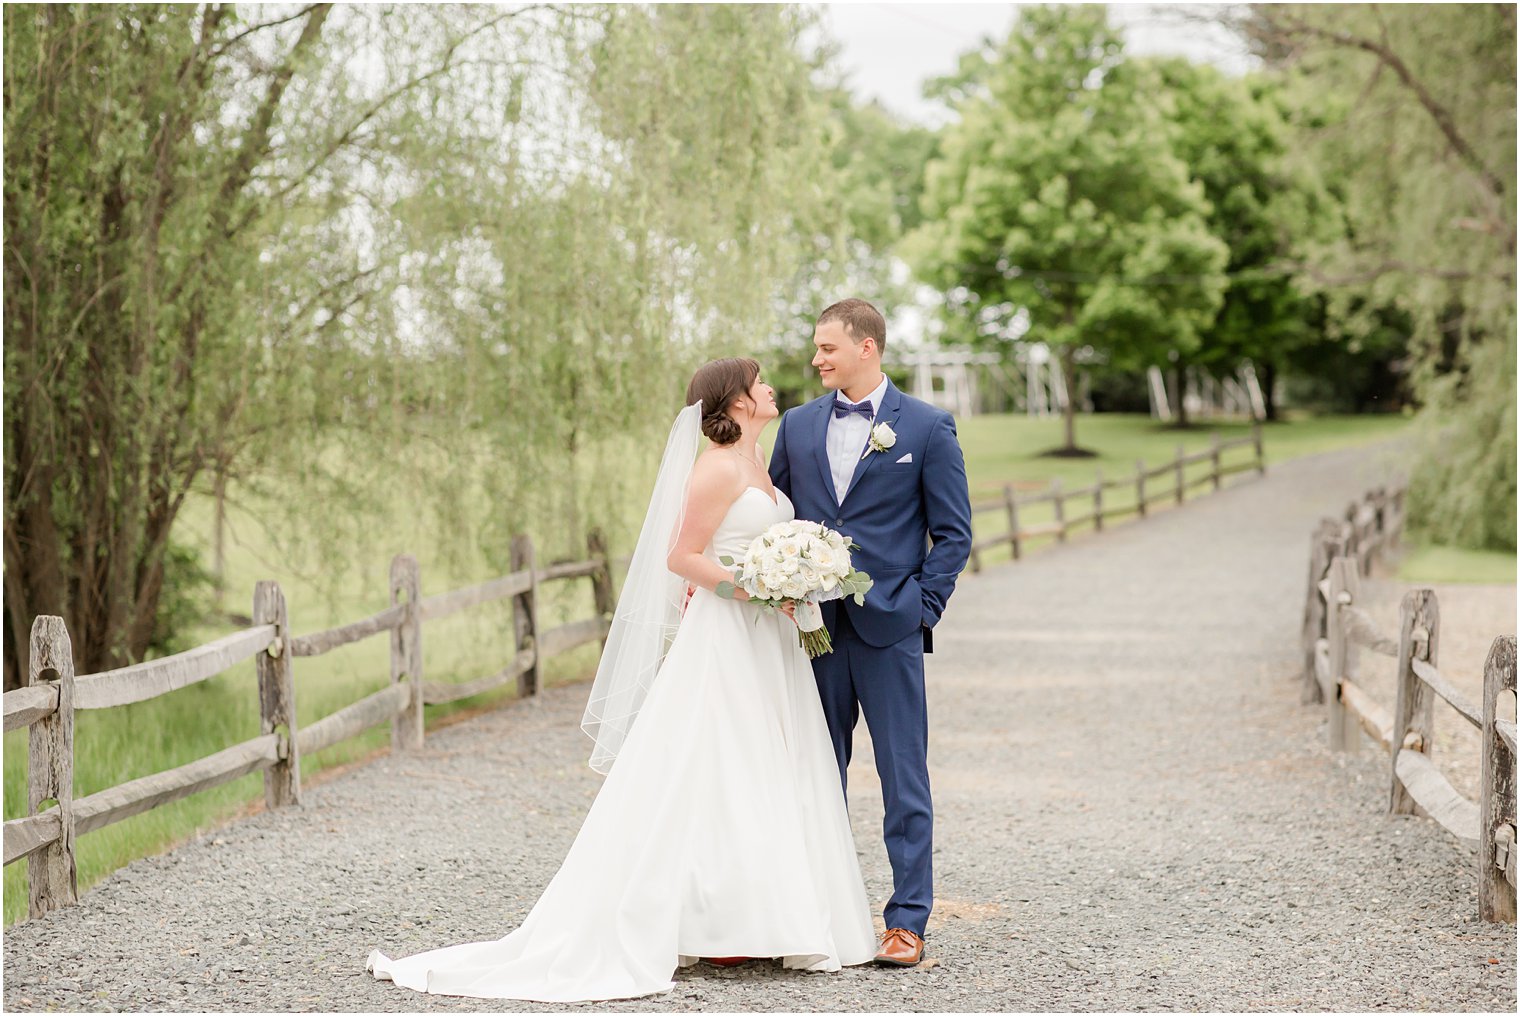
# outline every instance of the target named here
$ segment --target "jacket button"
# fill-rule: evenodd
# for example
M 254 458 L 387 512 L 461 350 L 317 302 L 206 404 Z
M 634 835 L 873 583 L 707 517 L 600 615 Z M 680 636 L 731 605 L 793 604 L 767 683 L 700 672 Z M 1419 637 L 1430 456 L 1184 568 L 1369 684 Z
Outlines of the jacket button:
M 835 525 L 843 525 L 845 521 L 841 518 L 836 518 Z

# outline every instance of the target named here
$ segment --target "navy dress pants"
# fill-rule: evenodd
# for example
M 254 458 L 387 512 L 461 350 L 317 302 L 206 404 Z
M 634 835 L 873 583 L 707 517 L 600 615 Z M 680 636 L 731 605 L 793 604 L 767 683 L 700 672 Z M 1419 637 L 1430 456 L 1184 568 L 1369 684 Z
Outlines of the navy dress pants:
M 881 783 L 885 809 L 883 835 L 894 878 L 894 892 L 883 913 L 886 928 L 904 928 L 922 937 L 932 905 L 932 847 L 933 817 L 927 765 L 927 718 L 923 663 L 923 633 L 918 629 L 892 646 L 874 647 L 861 640 L 839 603 L 823 605 L 835 651 L 811 661 L 840 770 L 842 786 L 846 786 L 854 726 L 863 713 L 874 745 L 876 767 Z

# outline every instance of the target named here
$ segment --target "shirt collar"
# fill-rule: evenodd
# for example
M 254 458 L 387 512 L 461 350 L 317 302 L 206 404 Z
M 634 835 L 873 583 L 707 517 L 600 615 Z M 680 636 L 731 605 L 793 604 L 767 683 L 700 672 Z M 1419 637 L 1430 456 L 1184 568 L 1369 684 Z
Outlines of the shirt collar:
M 876 388 L 864 401 L 871 403 L 873 418 L 879 410 L 884 397 L 888 381 L 884 372 L 881 381 Z M 852 404 L 842 391 L 836 390 L 836 401 L 847 404 Z

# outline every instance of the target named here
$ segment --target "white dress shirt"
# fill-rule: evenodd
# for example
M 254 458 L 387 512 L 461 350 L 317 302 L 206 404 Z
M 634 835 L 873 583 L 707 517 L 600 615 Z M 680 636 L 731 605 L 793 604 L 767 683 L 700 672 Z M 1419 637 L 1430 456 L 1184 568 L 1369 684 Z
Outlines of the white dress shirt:
M 865 401 L 871 404 L 872 416 L 869 420 L 855 412 L 843 418 L 835 417 L 831 406 L 826 441 L 826 448 L 837 501 L 842 503 L 857 465 L 863 454 L 876 415 L 880 409 L 887 385 L 887 380 L 884 374 L 880 383 Z M 853 404 L 841 391 L 836 391 L 836 402 Z

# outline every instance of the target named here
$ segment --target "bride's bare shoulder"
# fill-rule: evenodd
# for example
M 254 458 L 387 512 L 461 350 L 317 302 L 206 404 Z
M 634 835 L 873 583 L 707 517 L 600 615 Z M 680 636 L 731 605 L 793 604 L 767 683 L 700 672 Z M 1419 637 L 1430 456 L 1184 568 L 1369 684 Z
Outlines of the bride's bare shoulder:
M 742 490 L 743 482 L 742 469 L 736 457 L 724 448 L 714 447 L 701 452 L 694 464 L 691 481 L 691 490 L 710 496 L 721 496 L 727 492 L 735 496 Z

